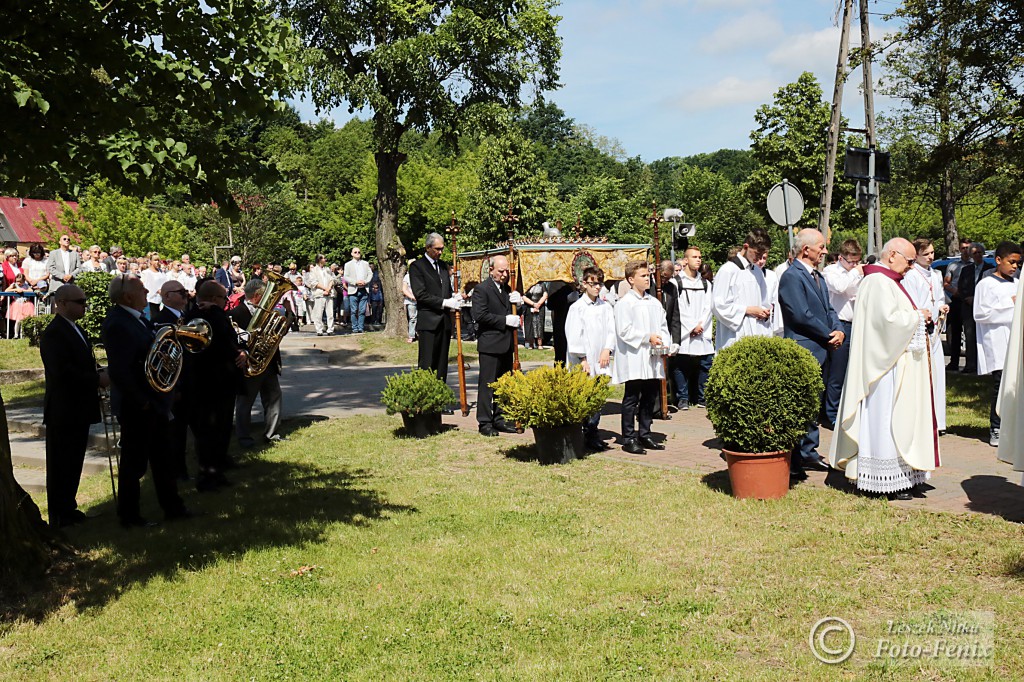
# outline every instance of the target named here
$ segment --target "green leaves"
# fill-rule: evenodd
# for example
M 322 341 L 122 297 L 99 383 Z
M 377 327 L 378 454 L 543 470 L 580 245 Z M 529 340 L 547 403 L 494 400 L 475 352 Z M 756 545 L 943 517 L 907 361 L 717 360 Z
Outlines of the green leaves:
M 455 402 L 455 395 L 451 388 L 437 377 L 436 373 L 430 370 L 418 369 L 389 376 L 385 387 L 381 394 L 381 402 L 385 405 L 387 414 L 405 413 L 410 414 L 425 414 L 438 413 Z
M 591 377 L 578 366 L 568 369 L 560 364 L 553 367 L 545 366 L 524 373 L 520 371 L 505 374 L 493 383 L 495 397 L 507 420 L 516 422 L 526 428 L 545 427 L 579 424 L 602 408 L 610 393 L 608 376 Z

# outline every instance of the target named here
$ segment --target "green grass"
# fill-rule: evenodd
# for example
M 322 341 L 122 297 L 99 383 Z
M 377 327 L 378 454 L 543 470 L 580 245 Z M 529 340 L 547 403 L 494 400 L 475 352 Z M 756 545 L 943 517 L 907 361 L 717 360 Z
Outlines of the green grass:
M 105 476 L 87 478 L 82 496 L 106 514 L 71 532 L 83 561 L 60 572 L 49 589 L 26 598 L 23 617 L 0 631 L 0 679 L 295 679 L 540 680 L 564 679 L 823 680 L 846 679 L 1014 680 L 1024 676 L 1024 553 L 1020 526 L 987 516 L 922 513 L 830 490 L 801 486 L 776 502 L 735 501 L 720 491 L 723 475 L 700 476 L 593 458 L 554 468 L 528 461 L 532 447 L 509 448 L 509 442 L 454 430 L 424 441 L 396 439 L 399 418 L 358 417 L 322 422 L 298 430 L 237 475 L 237 485 L 218 494 L 187 499 L 209 513 L 203 518 L 143 532 L 126 532 L 115 526 Z M 996 665 L 974 669 L 867 665 L 872 639 L 881 636 L 887 620 L 940 609 L 995 611 Z M 859 644 L 853 661 L 836 668 L 813 659 L 807 644 L 810 625 L 826 615 L 844 617 L 857 629 Z M 291 574 L 304 565 L 313 567 L 304 577 Z
M 966 375 L 955 372 L 946 372 L 947 432 L 968 438 L 987 440 L 990 426 L 989 417 L 993 380 L 991 376 Z
M 27 339 L 0 339 L 0 371 L 18 369 L 39 368 L 43 367 L 38 347 L 29 346 Z
M 45 388 L 45 381 L 41 379 L 37 380 L 5 385 L 0 385 L 0 394 L 2 394 L 4 402 L 7 407 L 18 407 L 32 405 L 42 405 Z

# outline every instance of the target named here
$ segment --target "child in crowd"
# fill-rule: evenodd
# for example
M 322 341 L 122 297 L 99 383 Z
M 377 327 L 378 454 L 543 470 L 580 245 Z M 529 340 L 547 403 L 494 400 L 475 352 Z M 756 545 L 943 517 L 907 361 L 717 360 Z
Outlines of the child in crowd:
M 604 271 L 596 267 L 588 267 L 583 270 L 582 285 L 584 294 L 569 309 L 565 327 L 567 342 L 567 363 L 570 367 L 579 365 L 593 377 L 600 375 L 612 376 L 612 355 L 616 342 L 615 320 L 612 306 L 599 296 L 603 288 Z M 602 411 L 598 411 L 583 423 L 585 447 L 593 451 L 603 451 L 609 448 L 597 433 Z
M 997 447 L 999 443 L 1000 416 L 995 411 L 1001 377 L 1007 351 L 1016 295 L 1015 275 L 1021 260 L 1021 247 L 1013 242 L 1005 241 L 999 244 L 995 252 L 996 267 L 990 276 L 982 276 L 976 287 L 973 306 L 978 352 L 977 371 L 979 375 L 992 374 L 992 396 L 990 412 L 990 446 Z
M 14 322 L 12 336 L 9 329 L 8 338 L 21 338 L 21 332 L 22 320 L 35 315 L 35 304 L 32 298 L 20 297 L 9 297 L 7 312 L 6 316 L 9 322 Z M 19 272 L 12 283 L 6 290 L 7 292 L 27 294 L 33 292 L 33 288 L 27 281 L 24 272 Z
M 623 449 L 630 454 L 646 454 L 645 448 L 660 450 L 665 448 L 650 437 L 655 404 L 660 394 L 660 381 L 665 378 L 661 354 L 672 354 L 668 342 L 670 338 L 665 312 L 660 302 L 647 293 L 651 283 L 649 266 L 645 261 L 636 260 L 628 262 L 625 269 L 626 281 L 629 287 L 614 306 L 616 344 L 613 383 L 625 383 L 621 421 L 624 444 Z

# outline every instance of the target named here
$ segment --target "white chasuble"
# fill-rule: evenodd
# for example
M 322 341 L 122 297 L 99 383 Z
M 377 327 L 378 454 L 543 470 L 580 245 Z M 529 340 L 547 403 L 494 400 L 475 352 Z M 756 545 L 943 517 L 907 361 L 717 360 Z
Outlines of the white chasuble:
M 1024 386 L 1024 363 L 1022 359 L 1022 343 L 1024 343 L 1024 314 L 1021 309 L 1024 304 L 1024 276 L 1016 281 L 1016 300 L 1014 306 L 1005 360 L 996 408 L 1001 420 L 999 445 L 997 451 L 997 458 L 1012 465 L 1014 470 L 1024 471 L 1024 400 L 1021 395 L 1021 391 Z

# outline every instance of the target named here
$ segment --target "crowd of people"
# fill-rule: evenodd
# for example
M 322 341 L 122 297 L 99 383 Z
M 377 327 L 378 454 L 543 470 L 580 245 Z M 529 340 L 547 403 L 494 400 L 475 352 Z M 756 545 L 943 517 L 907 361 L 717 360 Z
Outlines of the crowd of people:
M 623 281 L 606 283 L 602 270 L 589 267 L 568 297 L 568 313 L 552 325 L 556 359 L 624 385 L 620 431 L 624 451 L 637 455 L 665 447 L 651 434 L 663 380 L 671 386 L 671 411 L 704 407 L 705 381 L 716 353 L 747 336 L 779 336 L 792 339 L 810 352 L 820 365 L 823 383 L 820 412 L 791 456 L 791 478 L 805 480 L 807 468 L 842 470 L 860 492 L 902 499 L 924 494 L 924 482 L 940 462 L 938 439 L 946 430 L 945 371 L 960 371 L 991 376 L 990 445 L 998 447 L 1000 424 L 996 403 L 1016 297 L 1022 247 L 1005 241 L 994 250 L 994 266 L 986 262 L 983 244 L 961 242 L 961 258 L 942 273 L 932 269 L 936 249 L 930 239 L 893 239 L 866 263 L 857 240 L 846 240 L 830 258 L 821 232 L 811 229 L 800 230 L 787 260 L 771 270 L 765 264 L 772 243 L 766 231 L 754 228 L 715 275 L 703 261 L 700 249 L 689 246 L 677 261 L 628 263 Z M 403 286 L 409 320 L 409 340 L 419 339 L 419 366 L 447 379 L 448 344 L 452 334 L 449 311 L 459 309 L 474 322 L 481 362 L 476 413 L 479 432 L 486 437 L 516 431 L 502 416 L 489 385 L 512 367 L 512 344 L 542 345 L 543 329 L 530 318 L 550 299 L 544 285 L 520 293 L 509 288 L 509 262 L 503 255 L 490 258 L 488 280 L 467 291 L 454 291 L 449 266 L 439 259 L 445 243 L 439 234 L 426 237 L 424 256 L 412 263 Z M 584 423 L 586 447 L 597 452 L 608 448 L 597 429 L 599 413 Z M 831 449 L 824 457 L 819 450 L 819 426 L 834 431 Z M 945 328 L 951 357 L 947 366 L 941 334 Z M 965 343 L 967 363 L 959 369 L 960 344 Z

